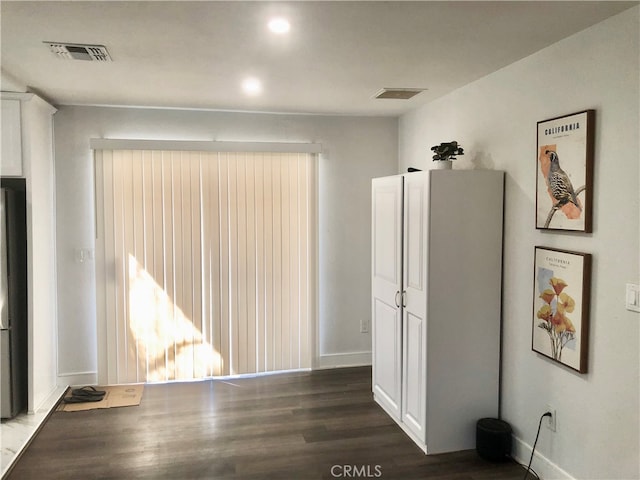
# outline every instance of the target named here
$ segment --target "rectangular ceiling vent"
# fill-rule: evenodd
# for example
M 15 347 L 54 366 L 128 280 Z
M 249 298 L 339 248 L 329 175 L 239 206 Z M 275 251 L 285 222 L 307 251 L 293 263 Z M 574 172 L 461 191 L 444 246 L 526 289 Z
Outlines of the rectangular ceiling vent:
M 49 46 L 51 52 L 59 58 L 66 59 L 78 60 L 95 61 L 108 62 L 112 60 L 105 46 L 101 45 L 95 45 L 77 44 L 53 42 L 43 42 Z
M 407 100 L 411 98 L 425 90 L 427 90 L 423 88 L 384 88 L 375 95 L 375 99 L 392 99 Z

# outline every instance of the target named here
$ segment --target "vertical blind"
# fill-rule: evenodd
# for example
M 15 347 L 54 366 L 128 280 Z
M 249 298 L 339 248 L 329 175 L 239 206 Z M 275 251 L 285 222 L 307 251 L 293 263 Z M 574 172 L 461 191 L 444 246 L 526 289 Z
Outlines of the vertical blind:
M 125 150 L 96 150 L 97 248 L 99 321 L 103 321 L 101 344 L 106 346 L 107 381 L 119 383 L 184 379 L 306 368 L 311 366 L 312 317 L 314 312 L 313 284 L 315 259 L 314 228 L 315 168 L 311 153 L 234 153 Z

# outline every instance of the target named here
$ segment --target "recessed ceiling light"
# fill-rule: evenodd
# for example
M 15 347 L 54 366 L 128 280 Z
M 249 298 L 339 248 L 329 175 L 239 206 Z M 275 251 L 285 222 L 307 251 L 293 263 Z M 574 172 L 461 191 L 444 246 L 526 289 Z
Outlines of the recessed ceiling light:
M 290 25 L 289 21 L 285 18 L 281 17 L 275 17 L 269 21 L 268 26 L 271 32 L 278 34 L 283 34 L 288 33 L 290 29 Z
M 245 79 L 242 83 L 242 88 L 244 92 L 248 95 L 254 96 L 260 94 L 262 91 L 262 85 L 259 79 L 252 77 L 250 77 Z

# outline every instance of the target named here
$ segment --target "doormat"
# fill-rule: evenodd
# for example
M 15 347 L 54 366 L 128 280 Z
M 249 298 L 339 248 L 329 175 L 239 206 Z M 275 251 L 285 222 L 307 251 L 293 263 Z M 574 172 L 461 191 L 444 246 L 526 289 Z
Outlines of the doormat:
M 99 386 L 95 388 L 106 392 L 104 398 L 98 402 L 68 403 L 61 402 L 56 411 L 71 412 L 119 407 L 136 406 L 140 404 L 144 388 L 144 384 L 134 384 L 130 385 Z M 65 394 L 65 398 L 72 397 L 71 388 L 69 388 Z

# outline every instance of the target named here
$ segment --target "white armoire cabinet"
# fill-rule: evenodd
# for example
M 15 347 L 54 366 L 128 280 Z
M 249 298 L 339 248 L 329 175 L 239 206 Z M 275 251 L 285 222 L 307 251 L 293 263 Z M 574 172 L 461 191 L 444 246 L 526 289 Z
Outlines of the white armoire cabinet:
M 504 172 L 485 170 L 432 170 L 374 179 L 372 183 L 372 309 L 373 393 L 376 401 L 427 454 L 475 448 L 475 423 L 482 417 L 496 417 L 498 413 L 499 385 L 503 205 Z

